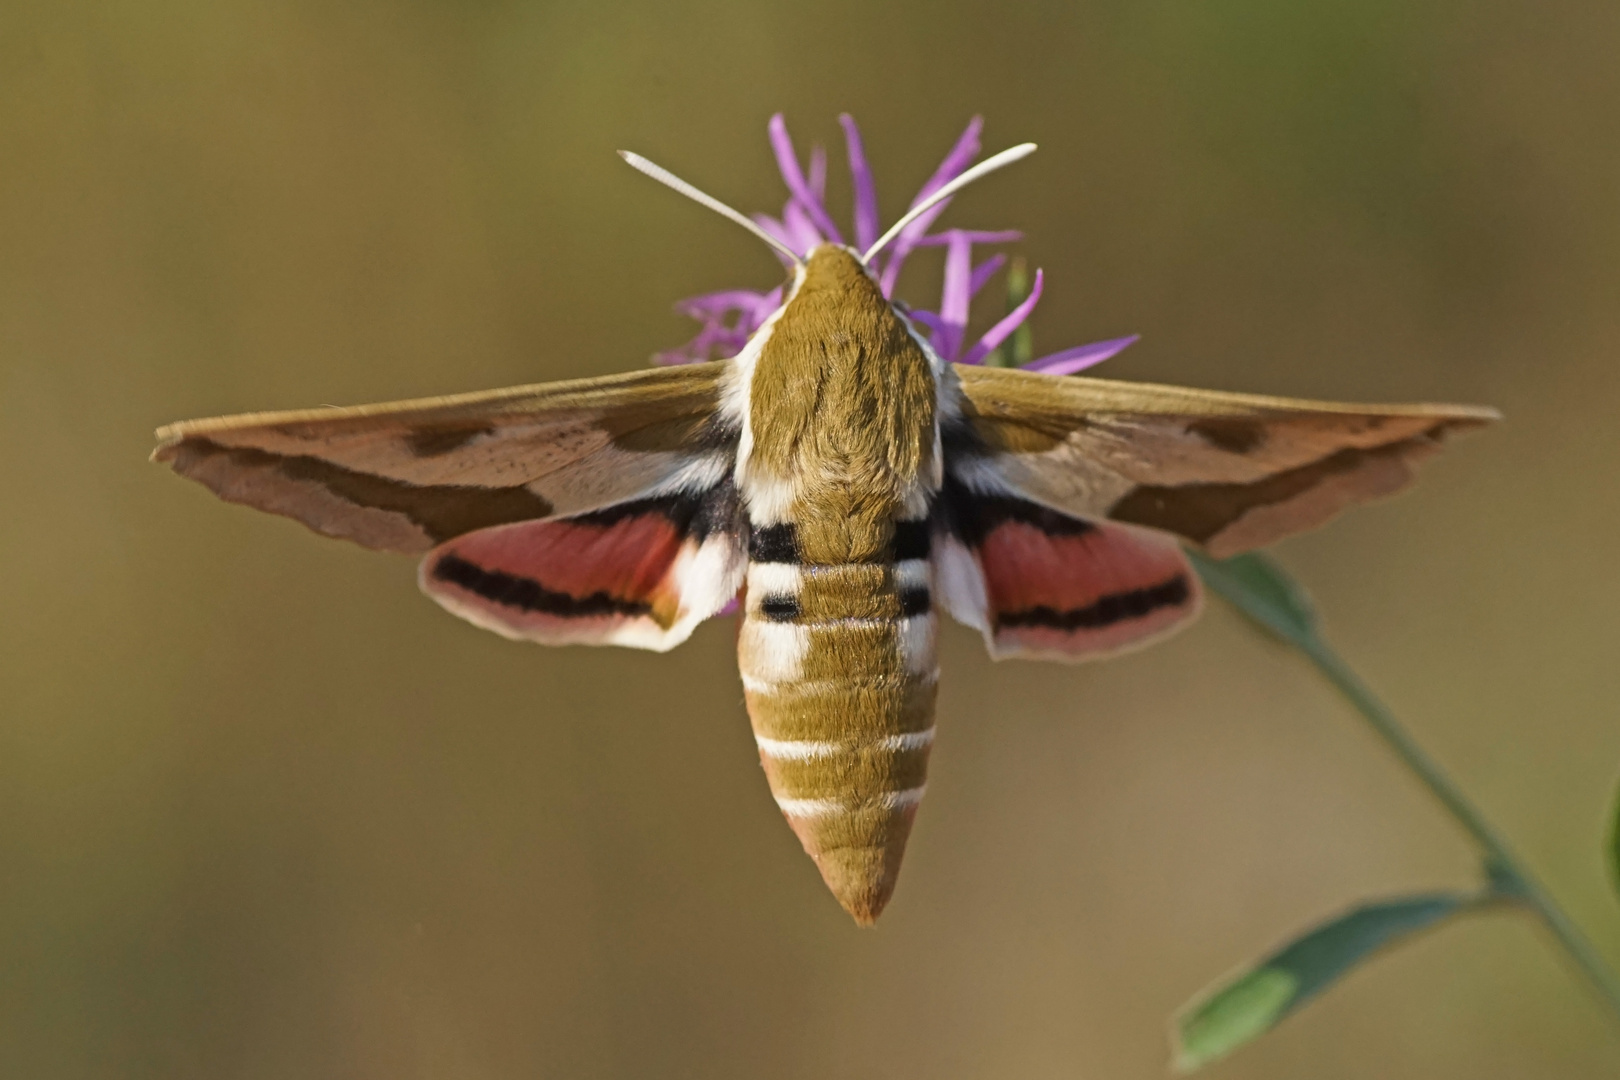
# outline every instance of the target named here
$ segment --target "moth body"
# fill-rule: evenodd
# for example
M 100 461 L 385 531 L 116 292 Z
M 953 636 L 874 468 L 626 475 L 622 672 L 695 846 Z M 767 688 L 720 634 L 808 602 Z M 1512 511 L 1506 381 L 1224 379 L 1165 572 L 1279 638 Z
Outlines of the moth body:
M 873 922 L 892 894 L 904 846 L 925 784 L 938 680 L 928 510 L 940 486 L 934 358 L 925 351 L 851 251 L 826 244 L 812 254 L 790 299 L 736 375 L 747 383 L 746 422 L 737 465 L 738 486 L 749 522 L 748 566 L 738 655 L 749 715 L 773 796 L 840 903 L 861 923 Z
M 1084 661 L 1139 647 L 1191 623 L 1202 594 L 1182 545 L 1226 557 L 1312 528 L 1351 506 L 1399 491 L 1446 436 L 1496 420 L 1493 409 L 1450 405 L 1357 405 L 1205 391 L 942 362 L 871 276 L 876 252 L 964 184 L 1033 150 L 1027 143 L 979 163 L 920 199 L 863 254 L 824 243 L 805 257 L 749 219 L 633 154 L 631 164 L 756 232 L 796 267 L 785 300 L 732 359 L 418 401 L 195 420 L 160 428 L 154 458 L 229 500 L 297 519 L 322 534 L 420 557 L 420 588 L 454 614 L 508 637 L 550 644 L 617 644 L 664 652 L 741 597 L 738 655 L 745 700 L 770 791 L 833 893 L 859 923 L 873 922 L 889 900 L 925 783 L 934 730 L 938 612 L 980 631 L 992 656 Z

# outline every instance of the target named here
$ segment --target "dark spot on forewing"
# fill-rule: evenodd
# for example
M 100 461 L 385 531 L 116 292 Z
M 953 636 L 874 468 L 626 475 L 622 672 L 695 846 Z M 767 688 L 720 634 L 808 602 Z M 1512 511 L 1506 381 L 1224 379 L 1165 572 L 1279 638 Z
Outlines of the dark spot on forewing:
M 436 543 L 482 528 L 550 516 L 553 508 L 547 500 L 522 487 L 487 487 L 452 485 L 419 485 L 349 469 L 315 457 L 299 455 L 284 456 L 253 448 L 227 448 L 204 438 L 186 439 L 186 448 L 199 456 L 221 456 L 245 470 L 268 469 L 291 480 L 318 485 L 339 498 L 356 506 L 399 513 L 418 525 Z M 305 520 L 318 528 L 322 523 L 300 515 L 297 507 L 269 501 L 263 508 Z
M 1045 605 L 996 614 L 997 628 L 1048 628 L 1070 633 L 1079 631 L 1104 629 L 1122 622 L 1143 618 L 1165 608 L 1178 607 L 1187 604 L 1192 594 L 1190 583 L 1184 574 L 1178 574 L 1173 578 L 1154 586 L 1107 595 L 1084 607 L 1061 610 Z
M 1211 539 L 1251 509 L 1285 503 L 1334 476 L 1353 472 L 1374 458 L 1399 456 L 1430 436 L 1423 436 L 1368 450 L 1343 449 L 1311 464 L 1280 472 L 1262 480 L 1246 484 L 1219 483 L 1170 486 L 1143 485 L 1132 490 L 1111 508 L 1108 516 L 1115 520 L 1164 530 L 1202 543 Z
M 436 561 L 431 572 L 434 579 L 448 583 L 496 604 L 530 613 L 550 615 L 561 618 L 581 618 L 615 616 L 632 618 L 649 615 L 652 607 L 647 603 L 622 599 L 600 590 L 585 596 L 577 596 L 548 588 L 532 579 L 485 568 L 453 554 L 447 554 Z
M 1265 442 L 1266 432 L 1264 425 L 1256 420 L 1232 417 L 1211 417 L 1192 421 L 1186 425 L 1187 432 L 1197 436 L 1216 448 L 1238 455 L 1248 454 Z
M 421 428 L 408 433 L 403 440 L 412 454 L 418 457 L 436 457 L 450 453 L 464 446 L 475 438 L 492 433 L 494 429 L 491 425 L 480 423 Z

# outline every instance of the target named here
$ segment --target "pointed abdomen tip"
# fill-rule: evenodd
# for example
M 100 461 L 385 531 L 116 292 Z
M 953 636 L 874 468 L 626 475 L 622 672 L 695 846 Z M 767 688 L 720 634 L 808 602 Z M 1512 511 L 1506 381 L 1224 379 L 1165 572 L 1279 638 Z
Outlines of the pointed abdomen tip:
M 904 848 L 903 840 L 896 845 L 865 847 L 841 847 L 813 854 L 813 858 L 826 884 L 840 904 L 861 927 L 873 925 L 892 897 Z

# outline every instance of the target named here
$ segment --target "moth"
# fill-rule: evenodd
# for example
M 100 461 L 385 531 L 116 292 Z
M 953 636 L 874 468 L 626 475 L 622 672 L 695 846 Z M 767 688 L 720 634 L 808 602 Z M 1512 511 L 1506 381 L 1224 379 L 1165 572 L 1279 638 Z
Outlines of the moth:
M 947 363 L 874 277 L 874 257 L 911 222 L 970 182 L 1033 151 L 1029 143 L 982 161 L 920 202 L 866 251 L 826 242 L 803 256 L 741 214 L 633 154 L 629 163 L 749 229 L 783 254 L 792 270 L 779 306 L 732 359 L 425 400 L 186 421 L 159 429 L 153 457 L 231 501 L 297 519 L 318 532 L 378 550 L 420 555 L 419 587 L 455 615 L 507 637 L 551 644 L 613 644 L 662 651 L 682 643 L 699 623 L 739 600 L 738 659 L 746 705 L 771 793 L 837 900 L 861 925 L 874 922 L 890 898 L 927 777 L 938 677 L 934 640 L 941 610 L 981 632 L 992 656 L 1084 661 L 1138 647 L 1186 625 L 1200 610 L 1201 592 L 1183 545 L 1226 557 L 1319 525 L 1346 507 L 1398 491 L 1446 436 L 1496 419 L 1492 409 L 1446 405 L 1353 405 L 1217 392 Z

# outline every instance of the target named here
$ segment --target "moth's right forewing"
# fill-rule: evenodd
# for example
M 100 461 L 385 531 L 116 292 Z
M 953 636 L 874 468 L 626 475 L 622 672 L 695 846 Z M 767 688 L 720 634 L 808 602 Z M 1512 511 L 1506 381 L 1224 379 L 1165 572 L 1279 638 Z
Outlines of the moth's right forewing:
M 1443 436 L 1496 419 L 1494 410 L 1448 405 L 1350 405 L 958 366 L 960 413 L 947 454 L 953 471 L 967 484 L 989 492 L 1003 488 L 1074 515 L 1109 518 L 1171 532 L 1225 557 L 1317 526 L 1347 507 L 1393 493 L 1410 482 L 1413 466 L 1436 451 Z
M 466 532 L 512 522 L 583 512 L 664 491 L 707 487 L 730 472 L 735 454 L 736 424 L 719 405 L 728 362 L 716 362 L 449 397 L 350 408 L 255 414 L 179 423 L 159 430 L 155 459 L 204 484 L 223 498 L 298 519 L 317 531 L 385 550 L 420 552 Z

